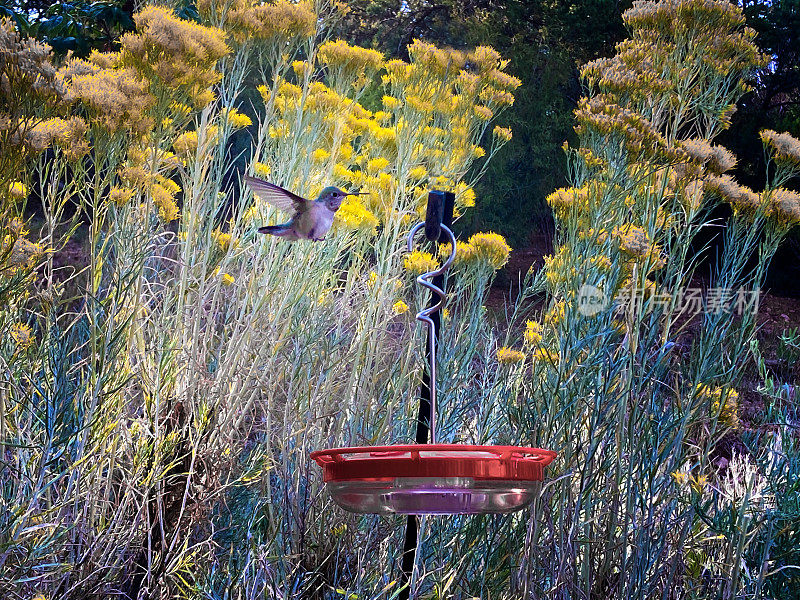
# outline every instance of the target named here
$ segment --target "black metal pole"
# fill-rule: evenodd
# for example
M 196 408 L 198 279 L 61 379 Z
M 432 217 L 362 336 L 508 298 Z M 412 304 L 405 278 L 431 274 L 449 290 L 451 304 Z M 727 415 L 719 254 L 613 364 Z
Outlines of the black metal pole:
M 447 236 L 441 229 L 442 224 L 452 229 L 455 197 L 453 192 L 429 191 L 426 214 L 425 229 L 426 236 L 430 241 L 447 242 Z M 408 600 L 419 531 L 419 521 L 417 515 L 409 515 L 407 519 L 401 566 L 401 583 L 402 587 L 397 600 Z M 428 444 L 431 413 L 431 394 L 429 369 L 425 368 L 423 372 L 417 420 L 415 441 L 419 444 Z M 441 318 L 438 311 L 431 315 L 434 325 L 434 336 L 438 342 Z M 434 277 L 431 283 L 444 291 L 444 274 Z M 430 339 L 426 336 L 426 352 L 427 364 L 436 359 L 431 353 Z M 437 304 L 438 298 L 431 292 L 429 307 Z

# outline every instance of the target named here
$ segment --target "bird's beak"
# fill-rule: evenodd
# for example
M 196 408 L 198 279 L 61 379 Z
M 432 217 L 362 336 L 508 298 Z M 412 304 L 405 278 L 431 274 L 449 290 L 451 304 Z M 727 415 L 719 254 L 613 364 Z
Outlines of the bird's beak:
M 354 196 L 365 195 L 369 195 L 369 192 L 354 193 L 350 192 L 345 195 L 350 196 Z

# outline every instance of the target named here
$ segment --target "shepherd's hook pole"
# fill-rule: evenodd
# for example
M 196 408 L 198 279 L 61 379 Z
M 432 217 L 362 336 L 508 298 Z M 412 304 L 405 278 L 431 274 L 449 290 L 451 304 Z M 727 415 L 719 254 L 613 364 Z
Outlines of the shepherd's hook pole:
M 417 444 L 428 444 L 428 434 L 430 430 L 430 443 L 436 443 L 437 438 L 436 415 L 436 348 L 440 326 L 440 316 L 439 311 L 445 299 L 444 287 L 444 273 L 453 261 L 456 249 L 455 238 L 451 230 L 454 213 L 455 195 L 451 192 L 433 191 L 429 193 L 425 222 L 417 224 L 411 231 L 408 238 L 408 251 L 412 250 L 414 237 L 424 225 L 426 238 L 433 242 L 451 242 L 451 255 L 439 269 L 419 276 L 417 282 L 431 290 L 431 297 L 428 307 L 417 315 L 417 319 L 428 324 L 427 348 L 428 370 L 423 372 L 415 438 Z M 408 600 L 412 585 L 413 572 L 418 542 L 419 522 L 417 515 L 409 515 L 407 520 L 403 552 L 401 560 L 401 589 L 397 600 Z

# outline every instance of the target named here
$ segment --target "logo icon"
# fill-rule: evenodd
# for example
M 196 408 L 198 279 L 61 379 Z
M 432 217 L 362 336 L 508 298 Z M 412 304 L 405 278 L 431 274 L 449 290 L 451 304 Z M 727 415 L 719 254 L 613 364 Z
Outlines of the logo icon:
M 577 309 L 579 313 L 585 316 L 590 317 L 594 316 L 601 312 L 607 308 L 607 301 L 605 293 L 595 286 L 588 284 L 583 284 L 578 291 L 577 300 Z

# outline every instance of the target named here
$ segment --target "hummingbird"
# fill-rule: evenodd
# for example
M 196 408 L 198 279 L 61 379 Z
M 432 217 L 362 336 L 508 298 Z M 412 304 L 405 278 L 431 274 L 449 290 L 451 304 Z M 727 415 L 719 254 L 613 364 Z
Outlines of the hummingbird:
M 292 241 L 303 239 L 323 241 L 332 224 L 335 214 L 345 197 L 352 195 L 365 195 L 361 193 L 346 192 L 334 186 L 325 187 L 314 201 L 309 200 L 276 185 L 255 177 L 245 175 L 244 180 L 258 197 L 278 208 L 292 214 L 291 220 L 283 224 L 259 227 L 259 233 L 274 235 Z

